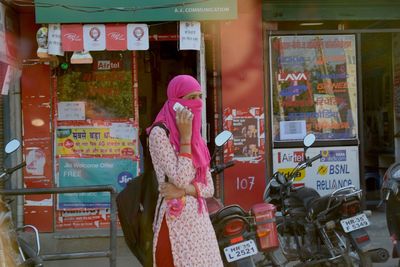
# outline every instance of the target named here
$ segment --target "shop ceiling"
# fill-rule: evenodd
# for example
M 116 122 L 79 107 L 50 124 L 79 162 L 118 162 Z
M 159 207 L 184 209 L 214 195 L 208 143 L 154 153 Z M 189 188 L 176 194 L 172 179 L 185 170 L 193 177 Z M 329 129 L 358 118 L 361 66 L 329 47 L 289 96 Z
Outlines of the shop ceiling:
M 237 0 L 187 0 L 183 1 L 173 0 L 107 0 L 35 0 L 35 5 L 36 23 L 96 23 L 119 22 L 136 22 L 159 21 L 198 20 L 228 20 L 237 18 Z

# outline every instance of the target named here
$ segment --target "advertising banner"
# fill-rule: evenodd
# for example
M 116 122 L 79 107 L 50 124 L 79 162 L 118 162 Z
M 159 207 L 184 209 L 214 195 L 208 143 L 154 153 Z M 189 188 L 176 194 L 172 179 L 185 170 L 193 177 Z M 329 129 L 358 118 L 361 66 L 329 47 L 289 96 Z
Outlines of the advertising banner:
M 135 139 L 116 138 L 111 136 L 110 131 L 111 131 L 110 127 L 89 127 L 82 127 L 84 128 L 74 127 L 59 127 L 57 130 L 57 139 L 56 152 L 58 156 L 67 157 L 72 157 L 70 156 L 78 157 L 99 156 L 116 157 L 114 156 L 123 157 L 133 157 L 138 155 L 137 150 L 137 143 L 136 145 L 137 135 L 136 135 Z
M 76 210 L 60 211 L 62 210 L 56 212 L 56 226 L 57 230 L 72 229 L 87 229 L 108 228 L 110 225 L 110 209 L 86 209 L 84 210 Z M 117 221 L 118 225 L 120 223 Z
M 62 187 L 81 186 L 100 185 L 114 185 L 118 191 L 122 190 L 125 186 L 132 178 L 137 176 L 138 169 L 137 162 L 130 159 L 117 159 L 95 158 L 61 158 L 59 161 L 59 186 Z M 60 194 L 58 198 L 58 209 L 100 208 L 110 208 L 110 194 L 107 192 L 100 192 L 98 193 L 82 193 Z
M 103 24 L 85 24 L 83 27 L 84 51 L 101 51 L 105 50 L 106 46 L 106 42 L 105 25 Z
M 23 143 L 23 153 L 27 166 L 23 168 L 24 184 L 25 188 L 48 188 L 54 186 L 53 182 L 53 166 L 54 168 L 52 153 L 53 149 L 52 144 L 51 129 L 50 125 L 51 111 L 50 105 L 43 105 L 43 103 L 51 103 L 51 94 L 50 66 L 39 64 L 32 66 L 25 66 L 21 78 L 21 95 L 23 119 L 23 130 L 24 134 Z M 49 232 L 53 231 L 54 221 L 54 215 L 53 198 L 51 194 L 44 194 L 42 195 L 26 195 L 24 198 L 24 224 L 30 224 L 35 225 L 41 232 Z
M 112 1 L 106 0 L 67 0 L 43 0 L 35 4 L 36 23 L 53 23 L 57 22 L 62 23 L 105 23 L 109 22 L 113 23 L 131 21 L 148 21 L 150 22 L 161 21 L 198 20 L 231 20 L 237 18 L 237 0 L 176 1 L 156 0 L 116 0 Z
M 148 50 L 149 48 L 149 30 L 147 25 L 145 24 L 128 24 L 127 27 L 127 46 L 128 50 Z
M 84 49 L 83 36 L 83 29 L 81 24 L 64 24 L 61 26 L 62 46 L 63 51 L 83 51 Z
M 258 163 L 263 159 L 264 153 L 264 116 L 263 109 L 259 107 L 252 107 L 247 110 L 231 109 L 225 109 L 224 114 L 224 129 L 231 131 L 233 135 L 233 143 L 229 142 L 227 145 L 227 149 L 225 155 L 230 158 L 233 157 L 233 160 L 244 161 L 251 163 Z
M 273 128 L 273 142 L 283 142 L 301 140 L 309 132 L 313 132 L 319 140 L 334 140 L 357 139 L 357 89 L 355 35 L 308 35 L 306 36 L 275 36 L 270 38 L 271 60 L 271 80 L 273 108 L 272 118 Z
M 359 151 L 357 146 L 353 146 L 349 147 L 335 147 L 309 148 L 307 151 L 307 157 L 313 157 L 318 154 L 323 155 L 320 159 L 314 162 L 311 167 L 308 167 L 300 172 L 295 180 L 295 184 L 302 185 L 313 188 L 321 195 L 325 195 L 331 193 L 337 189 L 350 185 L 354 185 L 358 189 L 360 188 L 359 173 Z M 273 172 L 279 171 L 285 174 L 287 174 L 300 162 L 304 160 L 304 148 L 291 148 L 289 149 L 273 149 Z
M 110 51 L 126 50 L 127 48 L 127 32 L 126 25 L 124 24 L 106 24 L 106 49 Z

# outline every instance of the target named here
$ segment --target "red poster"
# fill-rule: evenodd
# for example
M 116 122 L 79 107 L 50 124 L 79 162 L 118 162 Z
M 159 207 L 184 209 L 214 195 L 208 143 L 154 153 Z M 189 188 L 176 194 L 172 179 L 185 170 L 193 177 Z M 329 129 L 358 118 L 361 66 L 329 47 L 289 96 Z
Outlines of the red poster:
M 24 143 L 23 148 L 24 157 L 27 165 L 24 169 L 24 183 L 26 188 L 46 188 L 53 186 L 53 175 L 52 170 L 53 166 L 52 147 L 52 142 L 50 124 L 51 112 L 50 105 L 44 103 L 50 103 L 50 69 L 48 65 L 42 65 L 28 66 L 24 67 L 21 80 L 23 123 L 23 139 Z M 25 197 L 24 212 L 24 223 L 34 225 L 41 231 L 49 232 L 53 231 L 53 197 L 50 195 L 28 195 Z
M 81 24 L 65 24 L 61 26 L 62 43 L 62 47 L 64 51 L 83 51 L 84 48 L 83 43 L 83 28 Z
M 126 25 L 112 24 L 107 24 L 106 27 L 106 49 L 110 51 L 121 50 L 126 50 L 127 48 L 127 41 L 126 34 L 127 30 L 126 29 Z
M 224 205 L 238 204 L 247 210 L 254 204 L 262 202 L 262 197 L 265 186 L 266 172 L 265 164 L 269 151 L 265 151 L 264 145 L 265 139 L 264 114 L 264 77 L 262 56 L 263 52 L 261 8 L 261 2 L 253 3 L 255 1 L 240 1 L 238 19 L 226 24 L 221 24 L 221 46 L 222 106 L 224 111 L 225 121 L 224 129 L 229 129 L 234 133 L 233 140 L 227 146 L 228 154 L 233 155 L 234 166 L 225 170 L 223 183 L 224 199 Z

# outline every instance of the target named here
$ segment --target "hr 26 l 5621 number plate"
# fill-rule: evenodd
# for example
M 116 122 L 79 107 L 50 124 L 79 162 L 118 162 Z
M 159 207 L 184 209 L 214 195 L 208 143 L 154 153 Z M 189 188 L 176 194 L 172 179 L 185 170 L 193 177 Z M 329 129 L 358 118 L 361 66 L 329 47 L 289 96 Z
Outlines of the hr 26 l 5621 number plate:
M 367 217 L 364 213 L 361 213 L 361 214 L 345 219 L 341 220 L 340 222 L 344 231 L 347 233 L 350 232 L 366 227 L 370 225 L 369 221 Z
M 236 244 L 224 248 L 224 253 L 226 258 L 228 262 L 231 262 L 236 261 L 240 259 L 254 255 L 258 253 L 258 250 L 256 245 L 254 241 L 250 239 L 250 240 L 246 241 Z

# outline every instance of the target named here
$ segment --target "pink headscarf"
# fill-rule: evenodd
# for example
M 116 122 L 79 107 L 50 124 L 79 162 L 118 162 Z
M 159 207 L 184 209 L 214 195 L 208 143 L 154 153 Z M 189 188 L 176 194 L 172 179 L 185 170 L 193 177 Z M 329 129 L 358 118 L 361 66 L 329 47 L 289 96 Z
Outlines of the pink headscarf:
M 210 155 L 206 144 L 201 135 L 202 113 L 202 100 L 198 99 L 193 100 L 181 99 L 186 95 L 193 92 L 201 92 L 201 87 L 197 80 L 191 76 L 187 75 L 177 75 L 168 83 L 167 94 L 168 98 L 152 125 L 159 122 L 165 123 L 170 132 L 169 137 L 171 143 L 177 151 L 180 151 L 180 136 L 175 119 L 176 113 L 173 109 L 174 104 L 177 102 L 190 109 L 193 114 L 192 138 L 191 147 L 193 164 L 196 169 L 196 174 L 193 182 L 207 184 L 206 174 L 210 161 Z M 199 212 L 201 212 L 204 205 L 204 201 L 199 195 Z M 150 134 L 151 126 L 147 129 L 147 133 Z

